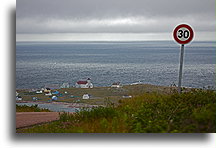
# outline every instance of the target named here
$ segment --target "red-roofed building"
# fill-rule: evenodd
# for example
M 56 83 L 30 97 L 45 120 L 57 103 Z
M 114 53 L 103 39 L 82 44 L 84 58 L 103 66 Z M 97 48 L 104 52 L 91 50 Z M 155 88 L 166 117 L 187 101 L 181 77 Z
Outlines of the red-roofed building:
M 91 79 L 89 78 L 86 80 L 81 80 L 76 82 L 75 87 L 78 88 L 93 88 L 93 84 L 91 83 Z
M 79 81 L 76 83 L 80 85 L 81 84 L 87 84 L 89 82 L 85 81 Z

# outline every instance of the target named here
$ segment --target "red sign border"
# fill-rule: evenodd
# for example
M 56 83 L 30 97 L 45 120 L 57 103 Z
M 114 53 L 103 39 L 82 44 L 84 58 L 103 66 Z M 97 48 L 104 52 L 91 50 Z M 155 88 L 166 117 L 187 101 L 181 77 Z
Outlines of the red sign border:
M 192 27 L 186 24 L 181 24 L 179 25 L 175 28 L 173 32 L 173 36 L 176 42 L 178 42 L 180 44 L 186 44 L 192 41 L 193 37 L 194 37 L 194 33 Z M 189 36 L 188 40 L 182 41 L 177 38 L 177 33 L 178 29 L 183 28 L 181 27 L 187 28 L 190 32 L 190 38 Z

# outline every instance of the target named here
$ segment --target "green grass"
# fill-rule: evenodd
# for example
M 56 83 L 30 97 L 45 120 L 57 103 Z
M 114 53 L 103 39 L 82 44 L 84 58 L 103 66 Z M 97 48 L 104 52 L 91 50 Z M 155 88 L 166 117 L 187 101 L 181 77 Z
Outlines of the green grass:
M 30 106 L 24 105 L 16 105 L 16 112 L 51 112 L 51 111 L 47 109 L 43 109 L 39 108 L 37 104 L 35 105 Z
M 145 93 L 136 97 L 129 99 L 122 99 L 118 101 L 119 104 L 116 108 L 111 101 L 107 103 L 107 107 L 103 107 L 93 108 L 92 110 L 84 109 L 82 111 L 75 114 L 64 113 L 60 115 L 60 120 L 50 123 L 42 125 L 31 127 L 33 128 L 24 129 L 17 132 L 36 133 L 212 133 L 216 132 L 215 126 L 216 124 L 216 94 L 214 91 L 204 90 L 196 90 L 186 93 L 180 94 L 175 93 L 171 94 L 149 93 Z

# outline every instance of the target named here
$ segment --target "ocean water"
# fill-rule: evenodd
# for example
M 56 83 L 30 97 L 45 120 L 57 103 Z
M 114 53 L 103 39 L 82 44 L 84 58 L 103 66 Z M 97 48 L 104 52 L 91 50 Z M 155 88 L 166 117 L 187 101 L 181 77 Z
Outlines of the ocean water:
M 31 88 L 40 88 L 47 84 L 61 84 L 68 81 L 73 87 L 77 80 L 91 78 L 92 82 L 95 86 L 109 86 L 114 82 L 120 81 L 123 84 L 129 84 L 140 81 L 147 84 L 161 85 L 168 86 L 173 83 L 177 84 L 178 82 L 179 59 L 181 46 L 172 41 L 145 41 L 141 42 L 16 42 L 16 89 Z M 216 46 L 215 42 L 193 42 L 185 47 L 183 73 L 182 86 L 200 88 L 210 86 L 215 87 Z
M 44 103 L 31 103 L 27 102 L 29 103 L 17 103 L 15 104 L 21 106 L 25 105 L 29 106 L 38 105 L 38 108 L 45 109 L 49 109 L 50 111 L 59 112 L 77 112 L 81 110 L 78 108 L 68 107 L 68 105 L 60 104 L 50 104 L 46 103 L 48 104 Z

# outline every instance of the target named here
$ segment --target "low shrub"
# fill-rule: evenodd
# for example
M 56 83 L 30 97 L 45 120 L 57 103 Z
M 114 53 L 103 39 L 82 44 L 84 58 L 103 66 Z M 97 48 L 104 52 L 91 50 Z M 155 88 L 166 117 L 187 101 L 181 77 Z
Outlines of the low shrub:
M 67 113 L 60 114 L 60 120 L 45 125 L 41 127 L 34 127 L 26 130 L 23 132 L 41 132 L 42 127 L 44 132 L 52 132 L 50 133 L 59 132 L 73 132 L 77 133 L 81 132 L 88 133 L 157 133 L 212 133 L 216 132 L 215 126 L 216 124 L 216 94 L 214 91 L 204 90 L 193 90 L 193 91 L 185 93 L 180 94 L 176 93 L 171 94 L 167 94 L 147 93 L 137 97 L 129 99 L 122 99 L 120 105 L 116 107 L 112 106 L 105 107 L 101 107 L 89 109 L 84 109 L 79 112 L 75 114 L 71 114 Z
M 30 106 L 24 105 L 16 105 L 16 112 L 52 112 L 48 109 L 43 109 L 39 108 L 37 104 L 35 105 Z

